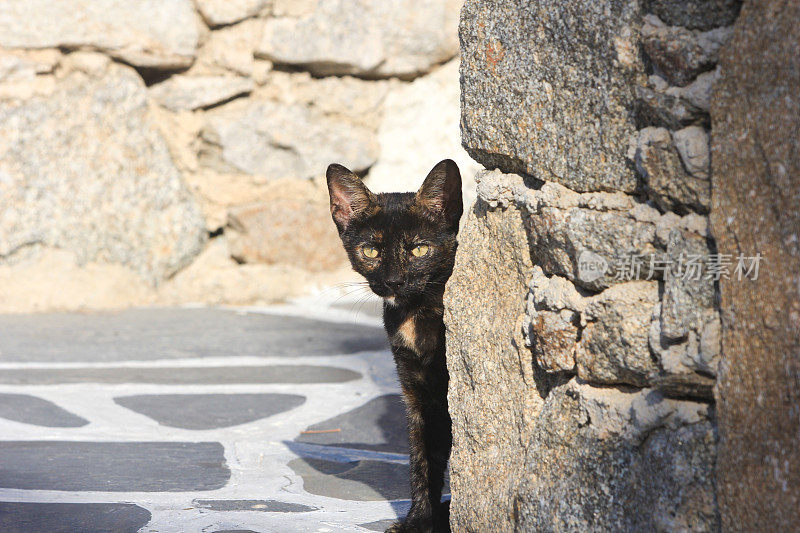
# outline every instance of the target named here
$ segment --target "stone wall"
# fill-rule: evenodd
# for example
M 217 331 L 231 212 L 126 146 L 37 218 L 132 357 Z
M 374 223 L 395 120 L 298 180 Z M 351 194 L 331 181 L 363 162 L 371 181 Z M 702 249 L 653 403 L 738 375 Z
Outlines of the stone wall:
M 229 0 L 100 0 L 67 3 L 56 0 L 16 0 L 0 2 L 0 311 L 95 308 L 150 304 L 274 302 L 351 278 L 329 215 L 323 175 L 328 163 L 340 162 L 367 176 L 370 185 L 379 190 L 415 189 L 434 164 L 446 156 L 457 160 L 468 178 L 477 168 L 460 146 L 458 127 L 458 43 L 456 30 L 460 0 L 373 0 L 345 1 Z
M 456 531 L 705 531 L 749 529 L 797 520 L 798 343 L 797 238 L 798 72 L 796 9 L 777 2 L 763 9 L 733 1 L 614 0 L 562 2 L 547 0 L 467 0 L 461 14 L 462 143 L 469 153 L 487 168 L 478 176 L 477 197 L 461 234 L 456 266 L 445 296 L 454 445 L 451 461 L 451 524 Z M 767 254 L 764 277 L 754 281 L 747 271 L 757 253 Z

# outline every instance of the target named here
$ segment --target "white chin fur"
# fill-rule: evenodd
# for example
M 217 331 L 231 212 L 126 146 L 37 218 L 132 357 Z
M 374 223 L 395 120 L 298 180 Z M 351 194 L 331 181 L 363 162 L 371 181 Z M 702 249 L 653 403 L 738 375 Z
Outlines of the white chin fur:
M 392 306 L 396 306 L 396 300 L 394 296 L 390 296 L 388 297 L 384 297 L 384 301 L 389 305 Z

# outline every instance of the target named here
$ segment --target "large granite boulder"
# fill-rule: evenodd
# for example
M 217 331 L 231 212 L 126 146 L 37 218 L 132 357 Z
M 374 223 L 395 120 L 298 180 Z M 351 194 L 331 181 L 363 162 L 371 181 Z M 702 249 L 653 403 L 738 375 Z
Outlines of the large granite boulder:
M 462 44 L 462 140 L 468 152 L 488 168 L 499 168 L 505 172 L 527 173 L 543 180 L 558 182 L 577 191 L 615 190 L 632 192 L 637 186 L 636 176 L 625 156 L 631 136 L 636 128 L 633 106 L 636 86 L 645 84 L 645 72 L 638 41 L 639 3 L 633 0 L 583 0 L 574 2 L 513 0 L 491 2 L 467 1 L 462 12 L 460 32 Z
M 132 68 L 112 63 L 99 78 L 76 72 L 64 78 L 50 96 L 0 102 L 0 261 L 10 260 L 15 253 L 39 244 L 74 252 L 81 263 L 98 260 L 125 265 L 154 283 L 167 278 L 189 262 L 201 249 L 206 236 L 200 211 L 173 163 L 164 140 L 149 123 L 147 109 L 147 92 L 143 81 Z
M 719 253 L 734 256 L 733 275 L 737 256 L 763 256 L 757 278 L 752 275 L 719 280 L 723 321 L 722 356 L 717 391 L 720 442 L 717 469 L 717 484 L 723 530 L 792 530 L 800 523 L 800 408 L 800 300 L 797 293 L 800 276 L 800 101 L 800 62 L 798 58 L 800 3 L 773 1 L 745 2 L 730 43 L 721 53 L 720 76 L 712 102 L 712 227 Z
M 258 54 L 276 63 L 299 66 L 317 75 L 348 74 L 370 77 L 386 77 L 391 76 L 412 77 L 426 72 L 433 66 L 451 59 L 459 51 L 456 30 L 461 0 L 319 0 L 313 12 L 297 17 L 280 17 L 267 20 Z
M 11 48 L 55 48 L 80 49 L 87 48 L 102 51 L 125 62 L 141 67 L 168 69 L 188 67 L 194 59 L 199 37 L 198 21 L 191 0 L 98 0 L 71 2 L 59 0 L 12 0 L 0 2 L 0 46 Z

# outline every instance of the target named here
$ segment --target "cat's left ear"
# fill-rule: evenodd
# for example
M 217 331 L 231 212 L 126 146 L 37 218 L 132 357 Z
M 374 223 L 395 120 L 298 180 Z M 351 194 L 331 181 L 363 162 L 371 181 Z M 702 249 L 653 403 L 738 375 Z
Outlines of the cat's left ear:
M 416 194 L 416 203 L 435 213 L 442 215 L 451 226 L 457 226 L 463 211 L 460 171 L 456 163 L 450 159 L 446 159 L 435 165 Z
M 330 198 L 330 206 L 332 217 L 341 235 L 354 219 L 369 211 L 376 203 L 376 197 L 364 184 L 358 176 L 340 164 L 331 164 L 328 168 L 326 174 Z

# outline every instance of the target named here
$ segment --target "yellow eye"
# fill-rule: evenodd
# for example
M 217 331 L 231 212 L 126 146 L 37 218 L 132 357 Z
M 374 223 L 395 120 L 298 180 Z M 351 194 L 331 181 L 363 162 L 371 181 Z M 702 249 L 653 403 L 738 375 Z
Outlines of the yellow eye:
M 421 257 L 427 254 L 429 250 L 429 246 L 424 244 L 423 244 L 415 246 L 411 251 L 412 253 L 415 257 Z
M 362 248 L 362 254 L 366 257 L 372 259 L 376 258 L 378 255 L 378 251 L 377 249 L 373 247 L 366 246 Z

